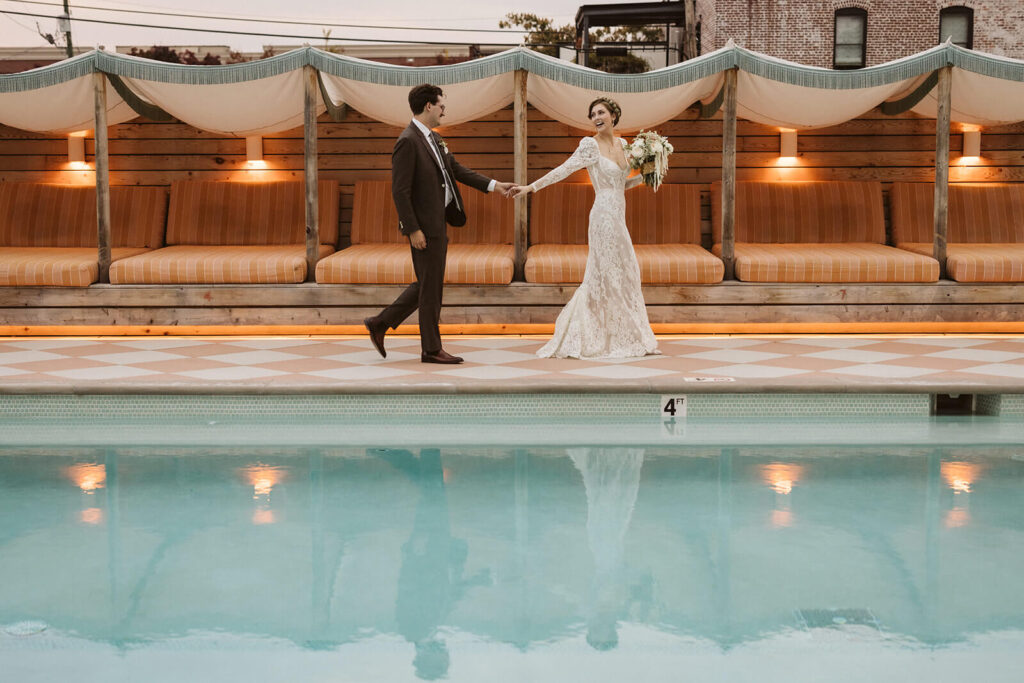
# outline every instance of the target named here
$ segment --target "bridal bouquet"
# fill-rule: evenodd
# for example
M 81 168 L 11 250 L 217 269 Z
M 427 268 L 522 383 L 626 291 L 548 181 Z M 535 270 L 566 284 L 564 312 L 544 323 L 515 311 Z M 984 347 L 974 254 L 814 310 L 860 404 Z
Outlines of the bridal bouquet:
M 649 186 L 656 192 L 667 173 L 669 156 L 674 150 L 668 139 L 653 131 L 641 131 L 627 147 L 626 153 L 630 167 L 641 171 L 644 183 Z

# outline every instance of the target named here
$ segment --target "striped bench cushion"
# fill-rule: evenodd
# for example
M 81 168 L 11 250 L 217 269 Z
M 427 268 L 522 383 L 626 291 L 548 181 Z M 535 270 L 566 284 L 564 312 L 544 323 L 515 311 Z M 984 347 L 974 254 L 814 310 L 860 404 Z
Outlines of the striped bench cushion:
M 1024 184 L 951 184 L 949 188 L 948 209 L 947 246 L 956 243 L 978 244 L 985 243 L 1024 243 Z M 893 184 L 890 195 L 892 233 L 894 243 L 932 243 L 934 231 L 933 205 L 934 201 L 934 185 L 929 183 L 897 183 Z
M 0 182 L 0 247 L 97 247 L 96 193 L 93 186 L 54 185 L 24 182 Z M 113 247 L 155 248 L 162 245 L 167 207 L 167 189 L 162 187 L 110 187 L 111 243 Z
M 0 252 L 0 286 L 49 286 L 86 287 L 98 280 L 98 254 L 95 247 L 4 247 Z M 112 261 L 148 252 L 142 248 L 111 248 Z
M 300 245 L 197 246 L 193 245 L 176 245 L 116 261 L 111 266 L 110 279 L 112 284 L 266 284 L 299 283 L 306 280 L 305 246 Z M 319 259 L 334 252 L 330 246 L 319 245 Z
M 791 282 L 796 283 L 851 282 L 936 282 L 939 274 L 938 262 L 929 257 L 874 243 L 814 244 L 788 244 L 736 243 L 735 248 L 735 264 L 736 276 L 739 280 L 751 282 Z M 716 255 L 721 254 L 721 245 L 715 244 L 713 250 Z
M 1001 283 L 1024 282 L 1024 244 L 1014 243 L 960 243 L 947 245 L 947 273 L 950 278 L 959 282 L 996 282 Z M 902 243 L 897 246 L 902 249 L 930 256 L 934 245 L 930 243 Z
M 166 239 L 166 245 L 291 245 L 303 243 L 305 239 L 305 183 L 296 181 L 261 183 L 248 183 L 185 180 L 172 182 Z M 318 185 L 320 244 L 335 245 L 338 237 L 339 197 L 337 181 L 319 180 Z
M 497 192 L 483 193 L 460 183 L 460 192 L 463 198 L 467 221 L 462 227 L 448 227 L 449 244 L 512 244 L 514 228 L 514 203 Z M 351 244 L 383 244 L 399 243 L 408 245 L 408 240 L 398 229 L 398 218 L 392 197 L 390 181 L 358 181 L 355 188 L 351 233 Z
M 372 283 L 377 284 L 408 284 L 415 279 L 410 249 L 407 242 L 402 244 L 359 244 L 340 251 L 319 262 L 316 269 L 316 282 L 324 284 Z M 509 284 L 513 275 L 513 249 L 511 245 L 469 244 L 449 244 L 447 254 L 445 282 L 453 284 Z
M 635 248 L 643 284 L 707 284 L 723 281 L 724 266 L 721 260 L 699 246 L 691 244 L 671 244 L 655 245 L 639 244 Z M 528 249 L 524 276 L 528 282 L 545 283 L 582 283 L 588 254 L 588 247 L 584 245 L 536 245 Z
M 735 220 L 735 241 L 746 243 L 885 243 L 885 230 L 882 189 L 879 182 L 830 181 L 826 182 L 773 182 L 741 181 L 736 183 Z M 717 244 L 722 242 L 721 181 L 712 182 L 711 198 L 713 243 Z
M 645 188 L 631 190 L 626 193 L 626 223 L 634 244 L 700 244 L 700 189 L 698 185 L 662 185 L 657 194 Z M 546 188 L 532 198 L 530 221 L 530 244 L 586 244 L 590 212 L 594 199 L 592 185 L 561 183 Z

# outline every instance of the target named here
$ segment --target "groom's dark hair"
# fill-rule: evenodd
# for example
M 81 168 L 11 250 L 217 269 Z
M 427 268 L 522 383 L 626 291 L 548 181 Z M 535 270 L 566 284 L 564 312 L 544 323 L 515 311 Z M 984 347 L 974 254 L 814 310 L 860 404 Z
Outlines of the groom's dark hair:
M 436 104 L 439 96 L 443 96 L 443 92 L 440 87 L 430 84 L 420 84 L 411 89 L 408 96 L 409 104 L 413 114 L 416 115 L 422 113 L 427 103 Z

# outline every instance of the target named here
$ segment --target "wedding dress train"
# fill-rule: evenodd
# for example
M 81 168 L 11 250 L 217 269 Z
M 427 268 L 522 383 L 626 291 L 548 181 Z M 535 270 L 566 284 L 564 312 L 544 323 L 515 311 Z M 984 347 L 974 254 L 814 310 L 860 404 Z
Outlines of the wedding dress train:
M 534 192 L 560 181 L 582 168 L 587 168 L 596 196 L 589 218 L 588 237 L 589 250 L 583 281 L 556 320 L 554 336 L 536 353 L 541 357 L 602 358 L 626 358 L 658 353 L 656 340 L 650 326 L 641 289 L 640 271 L 630 236 L 625 223 L 625 189 L 641 182 L 640 176 L 627 179 L 629 168 L 624 169 L 600 153 L 597 142 L 593 137 L 585 137 L 568 160 L 532 184 Z

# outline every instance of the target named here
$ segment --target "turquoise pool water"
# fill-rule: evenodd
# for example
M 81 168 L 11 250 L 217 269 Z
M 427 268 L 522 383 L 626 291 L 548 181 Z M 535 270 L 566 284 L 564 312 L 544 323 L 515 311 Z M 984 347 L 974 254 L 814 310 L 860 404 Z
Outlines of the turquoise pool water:
M 696 445 L 655 438 L 629 446 L 330 446 L 218 445 L 7 445 L 0 452 L 0 680 L 9 681 L 603 681 L 1019 681 L 1024 649 L 1024 447 L 1011 442 L 980 445 Z M 601 429 L 592 426 L 590 444 L 601 443 Z

